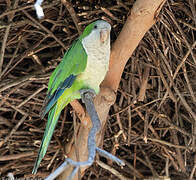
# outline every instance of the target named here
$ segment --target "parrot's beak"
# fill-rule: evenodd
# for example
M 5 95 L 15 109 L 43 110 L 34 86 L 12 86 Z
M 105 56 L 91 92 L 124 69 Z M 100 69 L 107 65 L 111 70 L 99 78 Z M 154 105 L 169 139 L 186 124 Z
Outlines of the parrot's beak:
M 100 39 L 101 43 L 103 43 L 108 39 L 110 31 L 106 29 L 102 29 L 100 32 Z

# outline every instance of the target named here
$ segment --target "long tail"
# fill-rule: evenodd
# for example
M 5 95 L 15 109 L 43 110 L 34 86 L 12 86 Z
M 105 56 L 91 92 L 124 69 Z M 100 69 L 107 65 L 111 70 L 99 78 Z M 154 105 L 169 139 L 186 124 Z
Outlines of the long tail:
M 44 134 L 41 145 L 39 151 L 37 159 L 32 172 L 34 174 L 36 174 L 38 168 L 41 162 L 41 161 L 45 155 L 50 142 L 52 136 L 56 125 L 59 118 L 61 111 L 61 107 L 60 109 L 57 102 L 51 109 L 48 116 L 48 120 Z

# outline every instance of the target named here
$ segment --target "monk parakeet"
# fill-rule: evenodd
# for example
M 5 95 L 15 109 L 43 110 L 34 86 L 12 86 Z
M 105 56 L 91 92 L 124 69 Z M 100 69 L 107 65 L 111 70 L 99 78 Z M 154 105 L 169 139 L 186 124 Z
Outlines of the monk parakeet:
M 105 21 L 101 20 L 97 20 L 86 27 L 80 37 L 76 40 L 65 54 L 62 60 L 52 74 L 49 81 L 47 95 L 41 115 L 42 119 L 49 111 L 48 120 L 38 155 L 34 168 L 32 172 L 34 174 L 36 173 L 41 161 L 45 155 L 53 133 L 59 117 L 62 110 L 67 104 L 75 99 L 79 99 L 81 98 L 79 90 L 86 89 L 90 89 L 94 90 L 98 95 L 99 91 L 99 87 L 105 76 L 107 72 L 109 67 L 110 49 L 110 32 L 111 28 L 110 24 Z

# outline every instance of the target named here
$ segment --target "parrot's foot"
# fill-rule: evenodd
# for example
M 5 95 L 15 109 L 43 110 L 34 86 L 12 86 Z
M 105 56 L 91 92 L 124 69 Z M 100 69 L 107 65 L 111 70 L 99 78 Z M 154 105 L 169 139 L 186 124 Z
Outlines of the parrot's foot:
M 81 97 L 85 96 L 86 98 L 88 98 L 88 99 L 92 97 L 93 98 L 96 96 L 96 92 L 93 89 L 81 89 L 79 92 L 80 92 L 81 95 Z M 87 97 L 86 96 L 87 96 Z M 82 98 L 83 99 L 83 98 Z

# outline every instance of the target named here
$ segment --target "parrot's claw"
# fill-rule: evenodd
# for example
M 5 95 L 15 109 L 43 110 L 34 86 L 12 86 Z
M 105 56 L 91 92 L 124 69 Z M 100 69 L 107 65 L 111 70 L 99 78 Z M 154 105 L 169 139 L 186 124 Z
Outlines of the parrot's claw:
M 86 97 L 86 95 L 90 96 L 94 98 L 96 96 L 96 92 L 92 89 L 82 89 L 79 91 L 82 97 L 83 96 L 85 95 Z
M 96 95 L 96 92 L 92 89 L 82 89 L 80 90 L 79 90 L 83 104 L 84 102 L 85 104 L 84 99 L 89 99 L 89 100 L 93 99 Z

